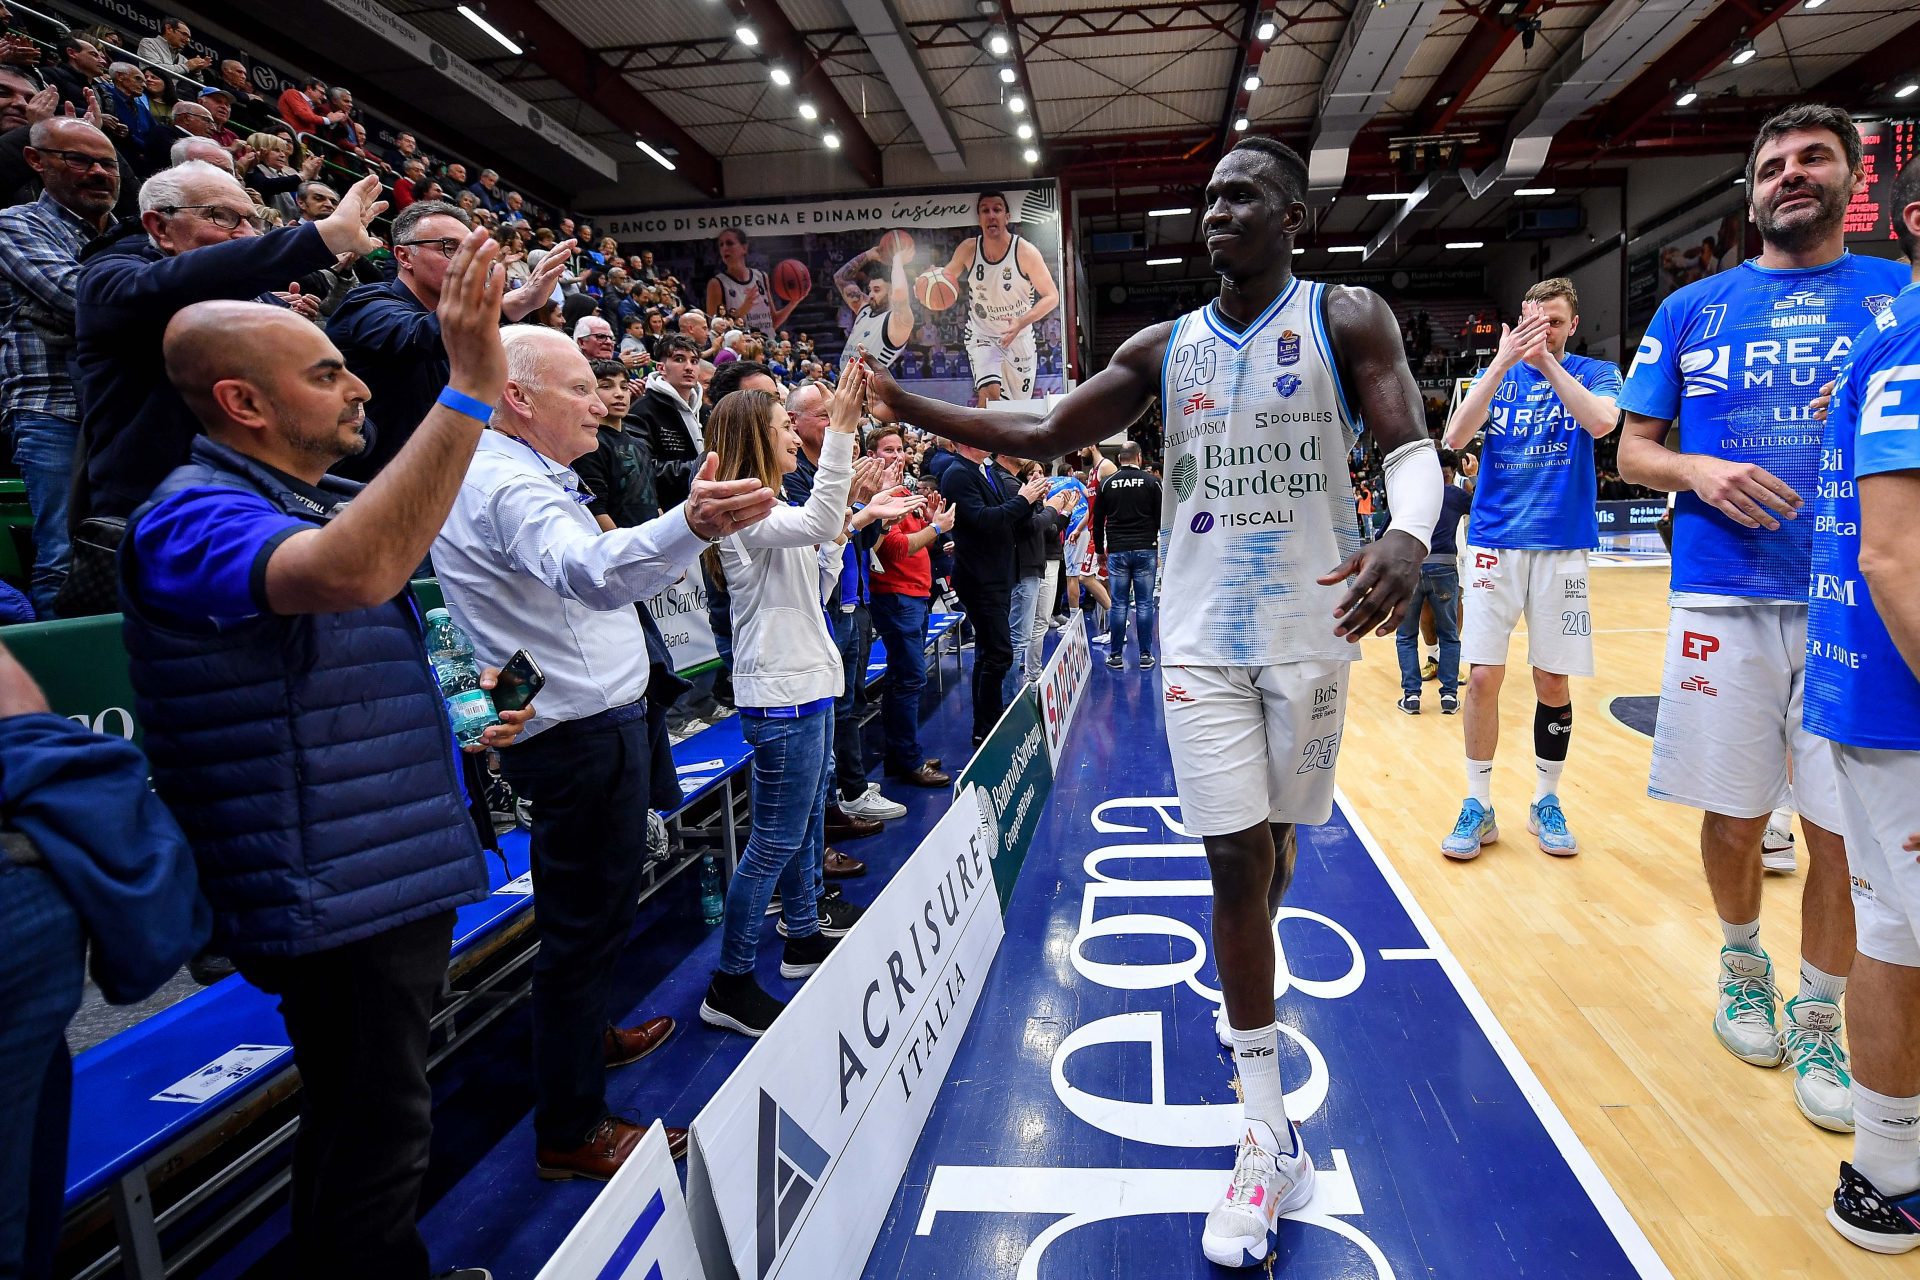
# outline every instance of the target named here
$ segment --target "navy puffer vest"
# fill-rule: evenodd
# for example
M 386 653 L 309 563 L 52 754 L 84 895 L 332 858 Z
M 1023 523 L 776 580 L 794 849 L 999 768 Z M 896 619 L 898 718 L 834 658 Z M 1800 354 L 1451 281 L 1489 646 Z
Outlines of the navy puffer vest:
M 408 592 L 369 610 L 285 617 L 269 614 L 215 633 L 181 630 L 141 606 L 134 593 L 133 530 L 156 501 L 185 489 L 221 486 L 258 492 L 292 516 L 322 523 L 271 471 L 203 436 L 195 439 L 190 462 L 172 472 L 131 519 L 121 552 L 125 642 L 155 785 L 193 844 L 204 889 L 215 910 L 214 949 L 228 955 L 297 955 L 335 947 L 484 898 L 487 885 L 485 862 L 463 802 L 449 722 L 425 653 L 420 615 Z

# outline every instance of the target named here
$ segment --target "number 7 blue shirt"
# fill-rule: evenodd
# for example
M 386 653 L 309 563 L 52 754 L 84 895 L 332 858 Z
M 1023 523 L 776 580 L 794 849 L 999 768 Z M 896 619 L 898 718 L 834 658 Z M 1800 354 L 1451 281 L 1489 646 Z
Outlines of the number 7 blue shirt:
M 1920 285 L 1910 285 L 1857 341 L 1831 406 L 1820 456 L 1819 488 L 1812 506 L 1812 564 L 1803 721 L 1810 732 L 1857 747 L 1920 751 L 1920 681 L 1895 646 L 1860 572 L 1861 511 L 1856 482 L 1869 476 L 1920 469 Z

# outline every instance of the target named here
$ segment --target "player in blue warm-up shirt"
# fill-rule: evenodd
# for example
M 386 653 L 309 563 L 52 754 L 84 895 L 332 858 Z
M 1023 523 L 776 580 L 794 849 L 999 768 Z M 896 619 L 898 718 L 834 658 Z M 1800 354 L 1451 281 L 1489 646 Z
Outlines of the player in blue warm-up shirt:
M 1859 337 L 1834 396 L 1820 456 L 1817 496 L 1812 499 L 1812 567 L 1804 707 L 1805 728 L 1830 740 L 1852 879 L 1858 951 L 1852 978 L 1854 1156 L 1842 1168 L 1828 1221 L 1851 1241 L 1874 1252 L 1893 1253 L 1920 1247 L 1920 869 L 1915 856 L 1920 819 L 1920 520 L 1920 275 Z M 1903 248 L 1910 260 L 1920 261 L 1920 161 L 1914 161 L 1894 180 L 1889 197 Z
M 1527 824 L 1544 852 L 1564 857 L 1578 852 L 1557 794 L 1573 727 L 1568 676 L 1594 674 L 1587 580 L 1588 552 L 1598 544 L 1593 440 L 1615 430 L 1621 377 L 1613 363 L 1566 353 L 1566 344 L 1579 327 L 1578 296 L 1570 280 L 1554 277 L 1528 289 L 1517 327 L 1504 327 L 1496 356 L 1455 408 L 1443 441 L 1455 450 L 1486 427 L 1468 534 L 1461 657 L 1471 666 L 1464 728 L 1469 794 L 1441 850 L 1455 860 L 1471 859 L 1498 836 L 1491 798 L 1491 776 L 1499 729 L 1499 700 L 1511 634 L 1524 612 L 1528 628 L 1528 653 L 1537 700 L 1534 721 L 1535 787 Z
M 1714 1032 L 1725 1048 L 1745 1061 L 1766 1067 L 1792 1062 L 1796 1103 L 1815 1125 L 1844 1132 L 1853 1127 L 1839 1005 L 1853 961 L 1853 922 L 1832 753 L 1800 726 L 1813 520 L 1801 509 L 1814 495 L 1822 438 L 1810 404 L 1843 363 L 1855 337 L 1907 282 L 1907 270 L 1894 262 L 1848 255 L 1844 243 L 1844 211 L 1864 180 L 1859 135 L 1845 111 L 1809 105 L 1786 109 L 1763 124 L 1748 162 L 1746 192 L 1764 248 L 1759 257 L 1678 290 L 1661 304 L 1629 369 L 1620 404 L 1627 412 L 1618 468 L 1627 481 L 1676 492 L 1671 612 L 1649 794 L 1703 811 L 1701 852 L 1723 935 Z M 1800 986 L 1780 1027 L 1772 964 L 1758 941 L 1761 888 L 1760 842 L 1772 810 L 1788 799 L 1789 776 L 1810 857 L 1802 914 Z M 1677 425 L 1680 452 L 1662 447 Z

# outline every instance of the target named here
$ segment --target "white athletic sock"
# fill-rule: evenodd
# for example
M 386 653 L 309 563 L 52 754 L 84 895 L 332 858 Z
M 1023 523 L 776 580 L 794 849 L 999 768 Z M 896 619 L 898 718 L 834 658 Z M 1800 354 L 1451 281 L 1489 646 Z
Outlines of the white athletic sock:
M 1536 766 L 1535 791 L 1533 800 L 1536 804 L 1549 795 L 1557 795 L 1561 776 L 1565 766 L 1565 760 L 1550 760 L 1536 756 L 1535 760 Z
M 1757 916 L 1751 923 L 1735 924 L 1724 920 L 1720 921 L 1725 946 L 1758 954 L 1762 952 L 1758 940 L 1760 922 Z
M 1845 992 L 1847 977 L 1827 974 L 1803 960 L 1800 965 L 1798 997 L 1813 998 L 1839 1003 Z
M 1920 1095 L 1896 1098 L 1876 1093 L 1854 1080 L 1851 1090 L 1855 1125 L 1853 1166 L 1883 1194 L 1898 1196 L 1920 1188 Z
M 1475 760 L 1469 756 L 1467 764 L 1468 795 L 1485 807 L 1491 807 L 1491 798 L 1490 794 L 1493 760 Z
M 1240 1080 L 1246 1117 L 1266 1122 L 1284 1143 L 1288 1125 L 1277 1048 L 1278 1033 L 1276 1024 L 1271 1023 L 1255 1031 L 1230 1028 L 1236 1069 Z

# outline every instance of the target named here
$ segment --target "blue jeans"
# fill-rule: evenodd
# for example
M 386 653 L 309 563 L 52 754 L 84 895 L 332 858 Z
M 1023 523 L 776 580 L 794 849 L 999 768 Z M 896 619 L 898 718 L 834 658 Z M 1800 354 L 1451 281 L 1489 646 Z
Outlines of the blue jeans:
M 873 626 L 867 605 L 857 605 L 851 612 L 834 612 L 834 637 L 842 659 L 845 681 L 842 693 L 835 703 L 833 751 L 835 762 L 834 772 L 840 800 L 855 801 L 867 790 L 863 737 L 858 717 L 865 704 L 865 675 L 873 637 Z
M 37 614 L 42 620 L 54 617 L 53 602 L 67 575 L 70 554 L 68 515 L 74 456 L 79 427 L 76 422 L 38 413 L 16 412 L 10 418 L 14 460 L 23 475 L 33 519 L 35 560 L 31 570 L 30 593 Z
M 1108 552 L 1107 563 L 1111 604 L 1109 615 L 1109 655 L 1121 655 L 1124 651 L 1127 610 L 1130 596 L 1134 607 L 1136 635 L 1141 656 L 1151 656 L 1155 609 L 1154 596 L 1157 565 L 1157 550 L 1147 549 Z
M 871 619 L 887 653 L 887 682 L 882 697 L 882 717 L 885 733 L 885 769 L 891 773 L 911 772 L 926 761 L 918 737 L 922 693 L 926 683 L 926 633 L 931 601 L 924 597 L 875 592 L 870 603 Z
M 1010 702 L 1022 686 L 1033 663 L 1028 656 L 1032 645 L 1033 620 L 1043 579 L 1037 576 L 1019 578 L 1013 587 L 1009 609 L 1009 629 L 1013 650 L 1013 663 L 1003 681 L 1002 690 L 1003 701 Z
M 789 937 L 803 937 L 818 933 L 816 868 L 824 858 L 824 823 L 827 788 L 831 780 L 833 715 L 826 709 L 794 718 L 741 717 L 742 734 L 752 749 L 752 829 L 726 897 L 720 971 L 735 975 L 752 972 L 767 903 L 777 886 L 782 898 L 782 911 Z
M 1424 564 L 1396 637 L 1403 693 L 1416 696 L 1422 687 L 1417 653 L 1422 601 L 1431 603 L 1439 649 L 1438 674 L 1441 693 L 1453 692 L 1457 689 L 1460 648 L 1458 575 L 1454 564 Z
M 0 1106 L 11 1120 L 0 1133 L 0 1276 L 51 1276 L 62 1221 L 71 1089 L 71 1062 L 63 1031 L 80 1003 L 86 946 L 77 915 L 45 866 L 19 866 L 0 856 L 0 936 L 7 940 L 0 952 L 0 1028 Z

